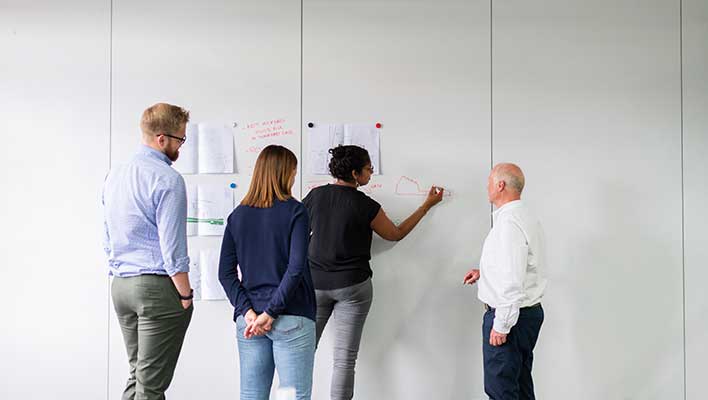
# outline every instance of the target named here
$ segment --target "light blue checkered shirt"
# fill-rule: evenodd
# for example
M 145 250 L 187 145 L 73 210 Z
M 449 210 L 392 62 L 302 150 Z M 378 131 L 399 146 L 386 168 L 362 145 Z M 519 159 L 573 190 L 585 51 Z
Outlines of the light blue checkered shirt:
M 105 233 L 103 243 L 104 249 L 108 257 L 109 274 L 121 277 L 127 277 L 145 274 L 171 275 L 189 271 L 186 230 L 187 204 L 185 183 L 181 175 L 171 167 L 171 162 L 165 154 L 143 145 L 129 163 L 111 170 L 106 178 L 103 190 L 103 196 Z

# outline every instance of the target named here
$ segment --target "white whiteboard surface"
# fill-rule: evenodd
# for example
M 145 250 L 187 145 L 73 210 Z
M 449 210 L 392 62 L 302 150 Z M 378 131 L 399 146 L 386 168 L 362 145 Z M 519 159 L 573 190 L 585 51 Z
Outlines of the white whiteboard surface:
M 592 2 L 556 0 L 537 3 L 512 1 L 494 4 L 494 102 L 494 161 L 516 160 L 527 172 L 526 200 L 538 213 L 546 228 L 550 282 L 544 304 L 546 315 L 535 358 L 537 396 L 542 399 L 607 400 L 658 400 L 683 398 L 680 98 L 678 51 L 679 18 L 677 5 L 663 2 L 605 1 Z
M 0 273 L 3 284 L 3 315 L 0 324 L 0 398 L 34 400 L 59 399 L 99 399 L 105 397 L 107 370 L 106 336 L 109 300 L 107 270 L 101 244 L 102 211 L 100 205 L 100 188 L 107 171 L 109 156 L 109 64 L 109 2 L 71 0 L 66 2 L 44 1 L 0 1 L 0 186 L 0 215 L 3 221 L 0 236 Z
M 187 184 L 238 185 L 233 194 L 237 205 L 247 191 L 256 157 L 263 147 L 271 143 L 283 144 L 300 156 L 300 4 L 292 1 L 223 1 L 204 3 L 165 0 L 152 2 L 132 1 L 115 2 L 113 20 L 113 88 L 113 159 L 116 163 L 128 159 L 138 146 L 140 138 L 139 121 L 143 110 L 153 103 L 164 101 L 188 108 L 193 122 L 235 123 L 235 174 L 186 175 Z M 239 385 L 235 325 L 232 321 L 233 309 L 228 301 L 200 301 L 195 303 L 195 309 L 168 397 L 175 400 L 205 398 L 237 398 Z M 115 316 L 111 315 L 109 399 L 119 399 L 127 376 L 128 366 L 121 335 Z M 222 237 L 189 237 L 190 258 L 197 260 L 201 249 L 220 249 Z M 299 197 L 299 176 L 295 185 L 295 195 Z
M 476 264 L 490 218 L 484 187 L 490 161 L 517 161 L 527 173 L 526 201 L 542 216 L 548 237 L 551 280 L 545 304 L 547 315 L 536 354 L 537 395 L 545 400 L 589 399 L 627 400 L 682 399 L 685 355 L 686 400 L 703 400 L 708 302 L 705 292 L 706 227 L 708 126 L 708 59 L 705 42 L 708 11 L 703 0 L 495 2 L 491 32 L 489 1 L 290 1 L 142 2 L 134 0 L 52 2 L 38 0 L 0 3 L 0 133 L 1 207 L 6 228 L 0 257 L 8 304 L 0 331 L 0 398 L 119 399 L 129 366 L 108 293 L 105 262 L 100 246 L 99 192 L 110 158 L 114 166 L 128 159 L 140 143 L 139 116 L 148 105 L 165 100 L 191 109 L 192 121 L 235 122 L 235 174 L 186 176 L 187 184 L 236 184 L 236 202 L 244 195 L 256 155 L 267 143 L 284 143 L 296 153 L 305 172 L 306 122 L 381 123 L 382 171 L 365 189 L 398 222 L 419 205 L 429 184 L 446 185 L 452 194 L 406 239 L 395 245 L 376 239 L 374 246 L 375 300 L 365 332 L 357 370 L 356 399 L 482 399 L 481 313 L 474 288 L 460 287 L 461 274 Z M 171 400 L 237 398 L 239 386 L 235 330 L 228 301 L 198 302 L 169 395 Z M 332 339 L 325 334 L 315 368 L 315 400 L 328 399 Z M 680 156 L 680 5 L 683 9 L 684 160 Z M 220 245 L 217 237 L 189 238 L 192 256 Z M 295 184 L 297 197 L 330 179 L 305 176 Z M 684 174 L 685 259 L 681 257 L 681 166 Z M 59 284 L 63 290 L 62 299 L 47 298 Z M 39 229 L 52 240 L 36 240 Z M 81 313 L 71 319 L 63 310 Z
M 708 3 L 702 0 L 687 0 L 683 2 L 684 132 L 685 256 L 686 366 L 686 392 L 688 400 L 697 400 L 706 397 L 705 380 L 708 370 L 704 360 L 708 357 L 708 347 L 706 343 L 706 331 L 708 327 L 708 292 L 705 287 L 708 280 L 708 268 L 706 268 L 708 257 L 708 212 L 706 208 L 708 201 L 708 113 L 708 44 L 705 40 L 708 36 Z
M 434 184 L 449 188 L 454 193 L 428 214 L 408 237 L 396 244 L 375 238 L 372 259 L 374 299 L 364 330 L 356 371 L 355 399 L 482 399 L 481 344 L 481 306 L 476 299 L 476 288 L 461 286 L 463 274 L 477 264 L 483 239 L 489 227 L 489 206 L 486 200 L 486 181 L 490 160 L 489 111 L 489 1 L 447 1 L 444 5 L 418 1 L 402 3 L 388 2 L 306 1 L 304 10 L 303 123 L 323 121 L 333 123 L 381 123 L 381 176 L 374 176 L 364 191 L 380 203 L 390 217 L 400 222 L 424 201 L 423 194 L 398 191 L 400 180 L 410 178 L 424 191 Z M 328 399 L 332 361 L 332 331 L 326 328 L 316 356 L 314 399 Z M 303 175 L 303 192 L 319 181 L 328 181 L 321 176 Z M 303 135 L 303 148 L 308 149 L 308 135 Z M 311 171 L 306 158 L 304 171 Z

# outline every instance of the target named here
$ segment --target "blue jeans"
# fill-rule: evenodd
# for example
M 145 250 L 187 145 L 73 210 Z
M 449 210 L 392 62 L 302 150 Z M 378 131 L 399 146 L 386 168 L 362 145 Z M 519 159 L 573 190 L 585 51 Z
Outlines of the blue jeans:
M 274 373 L 277 368 L 281 388 L 290 387 L 296 389 L 296 400 L 310 400 L 311 396 L 312 381 L 316 336 L 315 322 L 305 317 L 289 315 L 282 315 L 274 321 L 271 331 L 263 336 L 256 336 L 249 339 L 244 338 L 244 331 L 246 327 L 246 322 L 242 315 L 237 318 L 237 338 L 240 366 L 240 400 L 268 400 L 270 394 Z

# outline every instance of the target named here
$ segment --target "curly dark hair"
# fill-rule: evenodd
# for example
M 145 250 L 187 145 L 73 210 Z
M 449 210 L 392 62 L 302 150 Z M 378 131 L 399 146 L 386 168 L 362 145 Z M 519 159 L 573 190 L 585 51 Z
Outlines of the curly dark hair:
M 348 182 L 353 183 L 355 178 L 352 175 L 352 171 L 356 171 L 360 175 L 363 168 L 370 164 L 371 160 L 368 151 L 361 147 L 353 145 L 340 145 L 334 148 L 328 150 L 332 156 L 329 165 L 330 174 L 335 178 Z

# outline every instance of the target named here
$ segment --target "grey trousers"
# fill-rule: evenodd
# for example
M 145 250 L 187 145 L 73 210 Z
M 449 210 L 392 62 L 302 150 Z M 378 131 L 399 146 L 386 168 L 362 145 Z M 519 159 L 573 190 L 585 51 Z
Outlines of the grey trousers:
M 112 283 L 111 292 L 114 306 L 124 339 L 130 367 L 128 381 L 122 397 L 123 400 L 165 400 L 164 394 L 172 380 L 187 328 L 191 320 L 193 307 L 184 310 L 177 290 L 169 277 L 157 275 L 142 275 L 134 277 L 123 278 L 115 277 Z
M 363 282 L 349 287 L 331 290 L 316 290 L 317 311 L 316 326 L 317 344 L 330 318 L 333 317 L 334 336 L 334 362 L 331 382 L 330 395 L 332 400 L 350 400 L 353 396 L 355 369 L 363 328 L 372 302 L 373 290 L 371 278 Z

